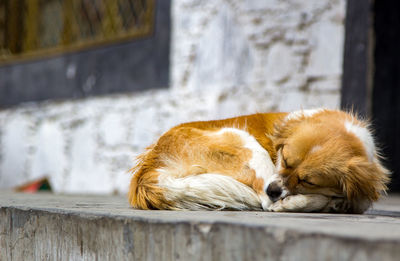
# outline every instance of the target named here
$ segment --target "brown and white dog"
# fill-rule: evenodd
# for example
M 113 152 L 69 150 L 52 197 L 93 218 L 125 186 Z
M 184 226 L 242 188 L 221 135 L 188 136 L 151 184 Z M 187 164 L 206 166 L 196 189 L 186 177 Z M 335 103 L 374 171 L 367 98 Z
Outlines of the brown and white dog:
M 131 206 L 142 209 L 165 209 L 214 210 L 219 209 L 311 212 L 363 213 L 385 190 L 389 172 L 379 162 L 380 157 L 367 123 L 348 113 L 336 110 L 315 109 L 298 111 L 290 113 L 261 113 L 222 120 L 184 123 L 173 128 L 164 134 L 138 158 L 136 166 L 132 168 L 133 175 L 130 186 L 129 199 Z

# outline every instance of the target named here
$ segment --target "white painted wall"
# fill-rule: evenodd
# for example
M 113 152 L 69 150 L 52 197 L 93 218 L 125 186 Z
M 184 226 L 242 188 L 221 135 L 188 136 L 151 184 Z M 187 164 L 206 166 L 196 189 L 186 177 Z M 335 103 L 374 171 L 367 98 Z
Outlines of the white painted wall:
M 55 191 L 73 193 L 123 193 L 127 191 L 130 177 L 127 171 L 132 165 L 133 157 L 151 143 L 163 132 L 177 123 L 186 121 L 212 119 L 263 111 L 287 111 L 301 108 L 322 107 L 335 108 L 339 107 L 344 33 L 345 0 L 172 0 L 172 11 L 171 85 L 169 89 L 73 101 L 30 104 L 0 111 L 0 188 L 8 188 L 47 175 Z

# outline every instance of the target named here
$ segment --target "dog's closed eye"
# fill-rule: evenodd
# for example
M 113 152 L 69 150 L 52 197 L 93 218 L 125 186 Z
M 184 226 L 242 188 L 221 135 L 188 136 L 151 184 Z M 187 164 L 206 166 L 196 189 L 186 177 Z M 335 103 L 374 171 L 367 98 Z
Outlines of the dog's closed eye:
M 318 186 L 314 183 L 309 181 L 310 180 L 304 179 L 300 179 L 299 182 L 305 184 L 309 186 Z
M 288 164 L 286 159 L 282 156 L 282 163 L 284 168 L 289 169 L 291 168 Z

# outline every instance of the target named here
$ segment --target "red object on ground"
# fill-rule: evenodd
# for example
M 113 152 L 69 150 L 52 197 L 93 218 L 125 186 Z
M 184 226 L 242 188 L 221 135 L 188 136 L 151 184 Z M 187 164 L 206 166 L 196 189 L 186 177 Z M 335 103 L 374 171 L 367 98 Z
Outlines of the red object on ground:
M 40 189 L 41 191 L 44 190 L 51 191 L 51 188 L 47 178 L 41 178 L 41 179 L 30 182 L 21 186 L 16 187 L 16 191 L 20 192 L 31 193 L 35 193 L 39 191 Z

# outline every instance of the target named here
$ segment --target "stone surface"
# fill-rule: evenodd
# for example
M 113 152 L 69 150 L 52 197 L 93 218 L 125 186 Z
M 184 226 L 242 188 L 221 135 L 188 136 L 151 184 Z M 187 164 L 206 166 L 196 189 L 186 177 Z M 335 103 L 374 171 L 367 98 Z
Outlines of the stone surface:
M 0 250 L 0 260 L 176 260 L 398 260 L 400 239 L 400 197 L 390 197 L 376 204 L 367 214 L 361 215 L 249 212 L 163 211 L 148 211 L 134 210 L 128 206 L 126 198 L 106 196 L 68 196 L 48 194 L 19 194 L 2 191 L 0 195 Z

